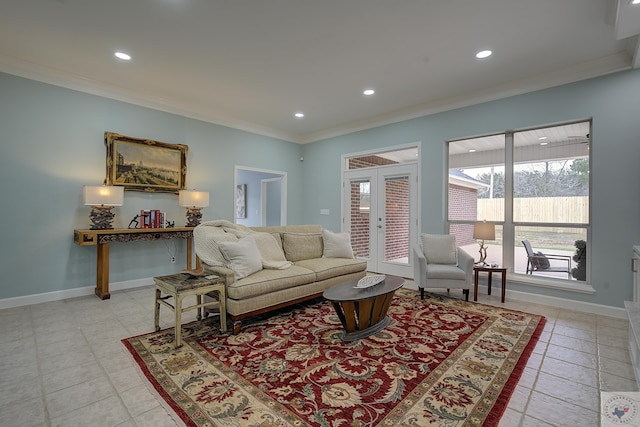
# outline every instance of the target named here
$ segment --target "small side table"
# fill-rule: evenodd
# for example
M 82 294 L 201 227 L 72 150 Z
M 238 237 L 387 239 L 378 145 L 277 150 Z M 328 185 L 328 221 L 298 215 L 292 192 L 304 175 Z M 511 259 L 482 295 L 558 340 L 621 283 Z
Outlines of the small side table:
M 165 276 L 154 277 L 155 285 L 155 330 L 159 332 L 159 313 L 161 304 L 173 310 L 175 314 L 175 348 L 182 346 L 181 337 L 181 319 L 182 313 L 190 310 L 197 309 L 197 319 L 201 321 L 202 315 L 203 307 L 219 307 L 220 315 L 220 328 L 221 332 L 226 332 L 226 302 L 225 285 L 223 279 L 218 276 L 191 277 L 188 274 L 181 273 Z M 182 302 L 184 298 L 191 295 L 196 295 L 196 304 L 188 307 L 182 307 Z M 213 300 L 208 302 L 203 302 L 203 295 L 214 293 L 217 293 L 217 300 Z M 166 301 L 169 297 L 174 299 L 173 305 Z M 163 292 L 166 296 L 161 296 Z
M 492 275 L 494 272 L 501 273 L 502 284 L 501 302 L 504 303 L 505 302 L 506 280 L 506 274 L 507 268 L 499 266 L 481 265 L 474 265 L 474 301 L 477 301 L 478 286 L 479 272 L 488 272 L 488 294 L 491 295 L 492 283 Z

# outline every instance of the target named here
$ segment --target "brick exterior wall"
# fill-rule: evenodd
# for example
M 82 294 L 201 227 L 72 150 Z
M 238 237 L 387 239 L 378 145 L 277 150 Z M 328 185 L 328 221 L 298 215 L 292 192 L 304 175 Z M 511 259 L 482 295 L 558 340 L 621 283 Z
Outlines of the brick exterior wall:
M 454 185 L 449 185 L 448 191 L 449 205 L 449 219 L 454 220 L 468 220 L 475 221 L 477 218 L 477 190 L 470 188 Z M 457 245 L 461 246 L 477 242 L 473 237 L 473 224 L 451 224 L 449 233 L 455 236 Z

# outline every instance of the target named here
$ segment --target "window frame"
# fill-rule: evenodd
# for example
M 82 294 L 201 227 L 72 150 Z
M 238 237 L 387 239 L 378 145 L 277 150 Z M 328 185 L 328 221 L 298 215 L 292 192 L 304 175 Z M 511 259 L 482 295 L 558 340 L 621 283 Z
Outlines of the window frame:
M 470 224 L 479 219 L 469 220 L 450 220 L 449 190 L 450 180 L 449 176 L 450 152 L 451 143 L 472 139 L 500 135 L 504 135 L 504 217 L 502 221 L 493 221 L 497 226 L 502 227 L 502 265 L 507 268 L 507 277 L 509 281 L 540 287 L 559 289 L 582 293 L 595 293 L 595 289 L 589 284 L 590 278 L 591 262 L 590 258 L 591 250 L 592 186 L 592 144 L 591 131 L 593 124 L 593 118 L 584 119 L 518 129 L 454 139 L 445 141 L 446 160 L 445 201 L 445 219 L 447 233 L 453 225 Z M 514 135 L 520 132 L 546 128 L 588 122 L 590 131 L 588 141 L 588 163 L 589 167 L 588 186 L 588 223 L 570 223 L 514 221 L 514 177 L 515 173 L 514 146 Z M 517 227 L 539 227 L 548 228 L 565 227 L 586 230 L 587 258 L 586 281 L 580 281 L 531 275 L 514 272 L 515 261 L 514 256 L 516 244 L 515 239 L 515 231 Z

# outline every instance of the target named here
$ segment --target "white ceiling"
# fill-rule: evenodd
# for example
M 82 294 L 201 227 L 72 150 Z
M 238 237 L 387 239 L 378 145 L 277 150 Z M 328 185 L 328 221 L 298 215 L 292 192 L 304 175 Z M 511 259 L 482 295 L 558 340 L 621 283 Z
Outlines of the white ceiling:
M 640 67 L 640 6 L 632 6 L 625 0 L 162 0 L 0 0 L 0 71 L 290 141 L 303 143 L 414 117 L 623 70 Z M 128 64 L 113 57 L 116 50 L 128 51 L 133 58 Z M 478 60 L 473 55 L 484 48 L 495 52 L 488 59 Z M 362 90 L 372 86 L 377 92 L 373 97 L 362 96 Z M 307 117 L 297 120 L 292 114 L 302 110 Z

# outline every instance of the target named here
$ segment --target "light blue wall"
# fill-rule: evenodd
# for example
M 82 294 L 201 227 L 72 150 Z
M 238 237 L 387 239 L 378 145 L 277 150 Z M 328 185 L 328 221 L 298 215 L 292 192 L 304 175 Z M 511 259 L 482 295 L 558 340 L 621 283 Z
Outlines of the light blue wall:
M 340 156 L 344 153 L 357 152 L 422 141 L 421 172 L 421 227 L 423 232 L 439 233 L 445 231 L 445 140 L 593 117 L 592 151 L 591 260 L 591 285 L 597 290 L 593 296 L 545 289 L 542 293 L 549 295 L 612 306 L 622 307 L 624 300 L 632 300 L 632 280 L 630 265 L 632 246 L 640 243 L 640 166 L 640 71 L 629 71 L 442 113 L 329 139 L 304 146 L 305 184 L 304 217 L 309 223 L 317 222 L 330 229 L 340 229 Z M 540 288 L 509 283 L 509 288 L 539 294 Z M 331 216 L 319 216 L 319 208 L 330 208 Z
M 0 73 L 0 161 L 1 195 L 0 299 L 95 285 L 95 247 L 78 247 L 72 243 L 73 228 L 88 228 L 89 207 L 82 206 L 81 191 L 84 184 L 100 184 L 105 177 L 104 131 L 189 145 L 187 187 L 211 192 L 211 205 L 203 210 L 204 219 L 234 219 L 234 165 L 287 172 L 288 176 L 287 215 L 289 224 L 318 223 L 331 230 L 340 230 L 340 155 L 421 141 L 421 227 L 424 232 L 444 232 L 445 140 L 512 129 L 593 117 L 591 277 L 595 295 L 585 295 L 544 289 L 544 294 L 619 307 L 632 296 L 630 264 L 631 246 L 640 243 L 640 169 L 637 164 L 640 159 L 640 71 L 624 72 L 537 92 L 367 130 L 303 146 L 7 75 Z M 184 265 L 184 242 L 176 241 L 176 247 L 160 241 L 111 245 L 111 282 L 121 282 L 179 271 Z M 185 224 L 184 210 L 177 205 L 177 195 L 126 192 L 124 206 L 116 209 L 116 227 L 124 227 L 141 208 L 164 210 L 178 226 Z M 509 288 L 537 293 L 540 289 L 509 283 Z M 176 264 L 168 263 L 172 251 L 178 256 Z M 319 215 L 322 208 L 330 209 L 330 216 Z
M 234 165 L 285 171 L 290 176 L 288 217 L 291 224 L 304 223 L 300 201 L 303 188 L 302 164 L 298 161 L 302 151 L 299 145 L 107 99 L 0 73 L 0 226 L 2 241 L 0 248 L 0 299 L 64 290 L 95 285 L 96 247 L 79 247 L 73 243 L 73 229 L 89 227 L 89 208 L 82 205 L 82 185 L 100 185 L 104 181 L 106 151 L 103 139 L 105 131 L 166 142 L 186 144 L 189 148 L 187 163 L 187 188 L 210 192 L 210 206 L 203 209 L 203 219 L 234 219 Z M 111 244 L 110 282 L 121 282 L 177 272 L 185 266 L 185 241 L 177 240 Z M 126 227 L 139 209 L 161 209 L 179 226 L 186 224 L 185 209 L 178 206 L 177 195 L 126 192 L 124 206 L 116 209 L 115 227 Z M 170 253 L 176 253 L 177 263 L 170 264 Z

